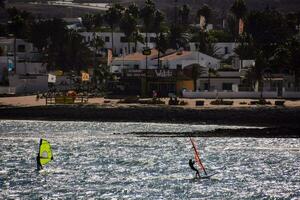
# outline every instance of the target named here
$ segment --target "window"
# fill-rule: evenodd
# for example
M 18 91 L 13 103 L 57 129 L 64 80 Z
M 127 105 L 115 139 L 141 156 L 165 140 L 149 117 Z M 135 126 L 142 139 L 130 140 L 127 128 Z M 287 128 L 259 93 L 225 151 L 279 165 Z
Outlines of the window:
M 135 64 L 134 67 L 134 69 L 139 69 L 139 65 L 137 64 Z
M 105 42 L 110 42 L 110 37 L 109 36 L 105 36 Z
M 20 52 L 25 52 L 25 45 L 18 45 L 17 49 L 19 53 Z
M 155 43 L 155 38 L 154 37 L 150 37 L 150 43 Z
M 126 37 L 121 37 L 120 40 L 120 42 L 125 43 L 129 42 L 128 41 Z
M 204 83 L 204 90 L 208 90 L 208 83 Z
M 225 54 L 228 54 L 228 47 L 225 47 Z
M 182 65 L 181 64 L 177 64 L 176 69 L 178 70 L 182 70 Z
M 223 91 L 224 90 L 228 90 L 231 91 L 232 89 L 232 83 L 223 83 L 222 86 Z

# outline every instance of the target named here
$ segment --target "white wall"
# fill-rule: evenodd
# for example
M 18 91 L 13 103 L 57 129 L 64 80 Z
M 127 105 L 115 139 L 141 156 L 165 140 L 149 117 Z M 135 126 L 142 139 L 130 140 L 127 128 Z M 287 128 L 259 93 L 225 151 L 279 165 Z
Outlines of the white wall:
M 45 74 L 47 73 L 46 64 L 40 63 L 23 62 L 19 63 L 17 63 L 16 69 L 16 73 L 19 74 Z
M 14 75 L 13 76 L 9 76 L 9 79 L 10 87 L 14 87 L 16 88 L 15 90 L 16 94 L 28 93 L 45 92 L 48 90 L 48 76 L 46 75 L 26 76 Z
M 228 42 L 222 42 L 218 43 L 214 43 L 216 51 L 216 54 L 221 57 L 226 59 L 227 58 L 230 56 L 232 56 L 234 53 L 234 49 L 239 45 L 238 43 Z M 197 43 L 189 43 L 190 50 L 193 51 L 197 51 L 196 44 Z M 226 51 L 226 47 L 227 49 L 227 54 Z
M 115 31 L 113 35 L 114 41 L 114 50 L 116 54 L 120 55 L 124 48 L 126 54 L 132 53 L 133 52 L 132 50 L 134 46 L 135 48 L 135 43 L 131 42 L 130 45 L 130 52 L 128 49 L 128 43 L 126 42 L 121 42 L 121 37 L 125 37 L 124 33 L 116 32 Z M 105 43 L 104 44 L 104 48 L 112 48 L 111 39 L 111 32 L 96 32 L 95 34 L 101 38 Z M 81 33 L 78 33 L 84 37 L 86 42 L 93 40 L 93 32 L 79 32 Z M 150 37 L 155 37 L 155 34 L 153 33 L 149 33 L 148 36 L 148 46 L 149 48 L 153 48 L 155 47 L 155 43 L 150 43 Z M 139 42 L 137 44 L 137 51 L 142 51 L 145 46 L 146 45 Z M 109 38 L 109 42 L 105 42 L 105 36 Z M 146 34 L 145 33 L 141 33 L 145 38 Z
M 256 99 L 260 98 L 261 94 L 261 92 L 251 92 L 253 91 L 247 92 L 220 92 L 216 91 L 206 92 L 197 92 L 187 91 L 183 91 L 183 97 L 188 98 L 217 98 L 236 99 L 241 98 L 252 99 Z M 283 92 L 283 98 L 292 99 L 300 99 L 300 92 Z M 269 98 L 273 99 L 280 98 L 282 97 L 278 97 L 278 93 L 276 92 L 263 92 L 263 98 Z
M 217 69 L 220 68 L 220 60 L 202 53 L 195 51 L 191 51 L 191 54 L 189 55 L 183 56 L 179 56 L 178 59 L 167 60 L 163 60 L 162 62 L 162 66 L 167 65 L 169 66 L 169 69 L 176 69 L 178 64 L 182 66 L 182 69 L 192 64 L 198 63 L 202 66 L 204 67 Z M 157 60 L 157 58 L 150 63 L 154 63 L 156 66 Z

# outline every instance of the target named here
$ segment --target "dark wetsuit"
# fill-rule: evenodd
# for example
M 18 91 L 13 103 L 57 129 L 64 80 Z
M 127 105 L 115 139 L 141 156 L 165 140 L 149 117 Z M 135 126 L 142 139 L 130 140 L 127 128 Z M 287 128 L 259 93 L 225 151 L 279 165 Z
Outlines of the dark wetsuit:
M 39 153 L 36 158 L 37 164 L 37 169 L 38 171 L 42 169 L 43 169 L 43 168 L 40 162 L 40 158 Z
M 199 171 L 194 167 L 195 162 L 194 161 L 193 162 L 191 158 L 189 161 L 189 165 L 192 170 L 196 171 L 196 178 L 198 175 L 199 179 L 200 177 Z
M 38 171 L 42 169 L 43 169 L 43 168 L 40 161 L 40 156 L 39 151 L 36 158 L 37 164 L 37 169 Z M 40 145 L 39 145 L 40 147 L 42 143 L 42 139 L 40 139 Z

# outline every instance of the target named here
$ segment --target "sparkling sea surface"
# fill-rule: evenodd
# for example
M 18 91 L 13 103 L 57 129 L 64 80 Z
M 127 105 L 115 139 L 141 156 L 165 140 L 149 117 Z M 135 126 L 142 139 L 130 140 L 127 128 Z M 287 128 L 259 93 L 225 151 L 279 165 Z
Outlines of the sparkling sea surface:
M 198 130 L 204 131 L 219 128 L 232 128 L 236 129 L 241 127 L 227 127 L 215 125 L 194 125 L 184 124 L 87 122 L 43 121 L 23 121 L 0 120 L 0 199 L 155 199 L 291 199 L 296 200 L 300 199 L 300 139 L 256 138 L 195 138 L 198 146 L 203 163 L 209 173 L 220 172 L 209 179 L 194 180 L 194 172 L 188 167 L 188 160 L 194 157 L 189 138 L 183 137 L 141 137 L 137 135 L 126 133 L 137 132 L 172 132 L 177 133 Z M 36 171 L 36 157 L 40 137 L 46 138 L 51 144 L 54 156 L 54 160 L 41 171 Z

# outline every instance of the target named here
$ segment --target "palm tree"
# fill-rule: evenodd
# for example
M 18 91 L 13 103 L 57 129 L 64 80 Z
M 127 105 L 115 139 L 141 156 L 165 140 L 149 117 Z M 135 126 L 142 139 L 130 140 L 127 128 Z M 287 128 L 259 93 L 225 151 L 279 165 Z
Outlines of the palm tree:
M 0 0 L 0 8 L 3 8 L 4 10 L 5 6 L 5 0 Z
M 198 45 L 197 48 L 198 51 L 207 55 L 211 56 L 216 57 L 216 52 L 217 50 L 214 44 L 215 41 L 210 36 L 207 32 L 201 31 L 199 31 L 193 36 L 192 41 L 193 41 Z
M 247 11 L 247 8 L 244 0 L 235 0 L 235 1 L 232 6 L 230 10 L 231 10 L 231 12 L 235 15 L 236 19 L 240 19 L 244 18 L 245 15 Z
M 185 33 L 183 27 L 181 26 L 175 25 L 177 24 L 172 24 L 170 28 L 170 30 L 168 34 L 169 46 L 174 49 L 186 48 L 187 45 L 190 39 L 190 38 L 189 34 Z
M 119 24 L 120 20 L 122 16 L 122 8 L 119 4 L 115 4 L 107 10 L 104 16 L 104 19 L 110 27 L 111 29 L 111 44 L 112 52 L 115 53 L 114 46 L 114 42 L 113 35 L 116 25 Z
M 153 29 L 156 35 L 156 48 L 158 51 L 158 69 L 160 66 L 160 52 L 164 53 L 166 49 L 167 42 L 166 37 L 165 37 L 162 32 L 165 27 L 163 25 L 165 18 L 164 14 L 161 11 L 157 10 L 156 10 L 154 14 L 153 27 Z
M 94 55 L 93 63 L 94 69 L 97 66 L 96 61 L 96 53 L 99 52 L 99 49 L 105 46 L 103 45 L 105 44 L 101 37 L 97 36 L 96 35 L 95 31 L 93 34 L 93 39 L 90 43 L 90 46 L 93 47 L 93 51 Z
M 189 23 L 189 19 L 190 9 L 188 5 L 184 4 L 180 9 L 179 11 L 179 15 L 181 19 L 181 24 L 184 28 L 185 26 L 185 30 L 188 27 Z
M 107 80 L 111 78 L 111 74 L 109 68 L 109 66 L 105 65 L 100 65 L 95 68 L 94 69 L 94 74 L 92 78 L 92 82 L 95 88 L 96 89 L 102 91 L 104 90 L 104 85 Z
M 133 16 L 136 21 L 137 23 L 140 15 L 140 11 L 138 6 L 134 3 L 133 3 L 128 6 L 128 11 L 131 15 L 132 16 Z M 132 40 L 133 40 L 135 45 L 134 50 L 134 52 L 136 52 L 137 46 L 137 42 L 141 40 L 143 41 L 144 40 L 142 36 L 138 34 L 138 29 L 136 28 L 132 36 Z
M 198 8 L 197 15 L 197 21 L 199 20 L 200 16 L 204 16 L 206 21 L 205 27 L 208 21 L 209 23 L 212 11 L 210 7 L 208 5 L 204 4 L 199 10 Z
M 197 89 L 197 81 L 200 76 L 206 73 L 206 69 L 198 63 L 194 63 L 194 64 L 189 65 L 184 68 L 190 71 L 190 75 L 193 80 L 194 90 L 195 92 Z
M 135 17 L 130 13 L 128 9 L 127 9 L 121 19 L 120 24 L 120 28 L 124 33 L 126 37 L 128 44 L 128 51 L 130 54 L 130 43 L 134 32 L 136 31 L 137 27 L 137 22 Z
M 137 19 L 140 15 L 140 11 L 138 6 L 134 3 L 132 3 L 128 6 L 128 10 L 131 15 L 135 18 Z
M 151 29 L 153 22 L 154 15 L 155 9 L 155 4 L 150 0 L 146 0 L 145 5 L 141 10 L 140 13 L 140 17 L 141 17 L 143 21 L 144 27 L 146 34 L 146 47 L 148 47 L 148 33 Z
M 211 76 L 217 76 L 218 74 L 217 70 L 216 70 L 212 68 L 208 68 L 207 72 L 208 76 L 208 91 L 210 91 L 211 83 Z
M 87 31 L 91 31 L 94 26 L 94 15 L 90 14 L 85 14 L 82 18 L 82 23 L 84 27 L 85 27 Z
M 254 66 L 249 70 L 247 71 L 246 78 L 247 79 L 251 81 L 252 85 L 260 90 L 261 94 L 260 97 L 263 98 L 263 85 L 264 73 L 263 73 L 265 68 L 268 67 L 268 63 L 264 56 L 263 55 L 262 51 L 259 51 L 257 54 L 255 62 L 255 66 Z
M 238 37 L 239 21 L 239 20 L 244 18 L 246 14 L 247 10 L 247 8 L 244 0 L 235 0 L 235 1 L 230 10 L 234 14 L 235 18 L 235 34 L 234 34 L 236 38 Z

